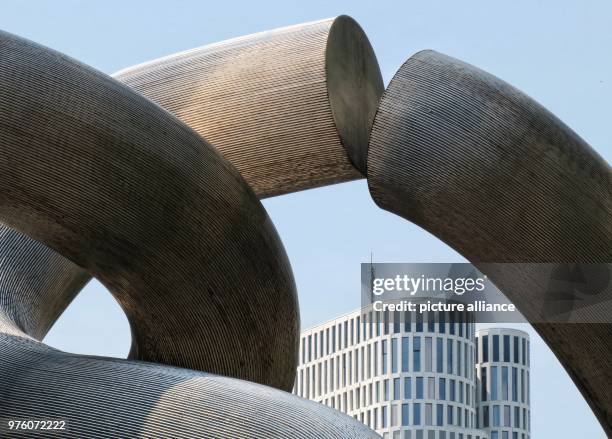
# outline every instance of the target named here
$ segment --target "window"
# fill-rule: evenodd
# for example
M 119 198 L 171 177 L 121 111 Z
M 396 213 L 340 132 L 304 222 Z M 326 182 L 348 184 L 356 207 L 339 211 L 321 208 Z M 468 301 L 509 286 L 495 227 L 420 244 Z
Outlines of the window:
M 489 406 L 485 406 L 487 405 L 483 406 L 483 428 L 488 428 L 490 424 L 489 419 Z
M 397 339 L 392 337 L 391 342 L 391 369 L 392 373 L 397 373 L 398 369 L 397 364 L 397 357 L 398 359 L 397 350 Z
M 514 336 L 513 339 L 513 361 L 515 364 L 519 364 L 519 338 L 516 336 Z
M 508 367 L 503 365 L 502 370 L 502 399 L 504 400 L 508 400 Z
M 348 321 L 346 321 L 344 322 L 343 335 L 343 342 L 344 340 L 343 348 L 347 348 L 348 346 Z
M 388 365 L 387 366 L 388 359 L 387 344 L 387 340 L 383 340 L 381 343 L 382 343 L 381 349 L 382 353 L 382 373 L 383 375 L 387 373 L 387 369 Z
M 435 378 L 433 377 L 428 377 L 428 391 L 427 398 L 431 399 L 435 399 Z
M 498 368 L 497 366 L 493 366 L 492 368 L 491 366 L 491 400 L 497 400 L 498 398 L 497 390 L 498 376 Z
M 518 370 L 516 367 L 512 367 L 512 401 L 517 402 L 518 402 Z
M 416 372 L 420 372 L 421 370 L 421 337 L 415 337 L 413 341 L 413 371 Z
M 453 368 L 453 340 L 449 339 L 447 341 L 447 373 L 451 375 Z
M 433 311 L 429 311 L 428 314 L 428 331 L 432 333 L 435 332 L 435 314 Z
M 425 425 L 433 425 L 433 406 L 431 403 L 427 403 L 426 405 L 425 403 Z
M 522 365 L 526 365 L 526 341 L 523 337 L 521 340 L 522 344 Z
M 400 332 L 400 315 L 399 311 L 395 311 L 394 313 L 393 320 L 393 332 L 396 334 Z
M 482 362 L 485 363 L 489 361 L 488 356 L 489 349 L 488 348 L 488 335 L 487 337 L 486 335 L 482 337 L 482 358 L 483 356 Z
M 487 368 L 483 367 L 481 371 L 481 401 L 487 401 Z
M 436 409 L 436 425 L 438 426 L 442 426 L 443 424 L 443 404 L 437 404 Z
M 405 377 L 404 380 L 404 399 L 412 399 L 412 386 L 411 377 Z
M 503 423 L 504 427 L 511 427 L 511 418 L 510 420 L 511 413 L 511 409 L 509 405 L 505 405 L 504 408 L 504 419 Z
M 515 408 L 514 406 L 514 420 L 513 424 L 514 428 L 520 428 L 520 409 L 517 405 Z
M 408 372 L 409 370 L 409 337 L 402 337 L 402 372 Z
M 401 425 L 404 426 L 408 426 L 409 424 L 409 404 L 402 404 L 401 413 Z
M 312 358 L 312 337 L 310 334 L 308 337 L 308 349 L 307 347 L 308 362 L 310 362 Z
M 454 402 L 455 400 L 455 381 L 454 379 L 450 379 L 449 382 L 449 400 Z
M 432 370 L 432 338 L 430 337 L 426 337 L 425 340 L 425 371 L 427 372 L 431 372 Z
M 382 429 L 387 428 L 388 424 L 388 418 L 387 420 L 388 414 L 388 408 L 386 405 L 382 407 Z
M 445 316 L 445 312 L 441 312 L 438 314 L 439 322 L 439 332 L 442 334 L 446 333 L 445 332 L 445 324 L 446 320 Z
M 383 313 L 383 327 L 384 333 L 385 335 L 389 334 L 389 311 L 387 310 L 386 309 Z
M 500 406 L 498 405 L 494 405 L 493 408 L 493 418 L 492 425 L 493 427 L 497 427 L 501 426 L 500 417 Z
M 350 322 L 350 344 L 351 346 L 354 345 L 354 332 L 355 328 L 354 323 L 354 319 L 351 319 Z
M 449 425 L 453 425 L 453 414 L 454 412 L 453 407 L 452 405 L 448 405 L 447 408 L 447 424 Z
M 314 335 L 314 353 L 313 355 L 314 359 L 317 359 L 318 347 L 318 335 L 316 332 Z
M 417 403 L 413 404 L 413 425 L 421 425 L 421 405 L 420 403 Z
M 499 362 L 499 335 L 493 335 L 493 361 L 495 362 Z
M 446 379 L 444 378 L 439 378 L 439 387 L 438 385 L 439 391 L 439 399 L 441 400 L 445 400 L 446 398 Z
M 384 385 L 384 399 L 385 401 L 389 401 L 390 398 L 389 393 L 389 380 L 387 379 L 385 379 L 383 383 Z
M 436 362 L 437 366 L 436 370 L 439 374 L 443 372 L 443 339 L 439 336 L 436 340 Z
M 405 318 L 404 324 L 404 328 L 405 332 L 410 332 L 411 330 L 411 313 L 407 311 L 404 314 L 404 320 Z
M 503 350 L 504 354 L 503 357 L 503 361 L 506 362 L 510 362 L 510 336 L 508 335 L 504 335 L 503 338 L 503 345 L 504 343 Z
M 497 431 L 492 431 L 491 434 L 490 439 L 499 439 L 499 436 Z
M 393 382 L 394 382 L 394 394 L 393 396 L 394 400 L 399 400 L 401 399 L 400 390 L 400 378 L 395 378 Z
M 333 354 L 336 350 L 336 326 L 333 326 L 332 329 L 331 342 L 331 346 L 332 352 Z
M 356 329 L 357 327 L 356 334 L 356 343 L 359 344 L 360 342 L 360 334 L 362 325 L 361 327 L 360 323 L 360 317 L 357 317 L 356 320 Z
M 423 332 L 423 314 L 421 313 L 416 313 L 416 322 L 415 326 L 416 332 Z

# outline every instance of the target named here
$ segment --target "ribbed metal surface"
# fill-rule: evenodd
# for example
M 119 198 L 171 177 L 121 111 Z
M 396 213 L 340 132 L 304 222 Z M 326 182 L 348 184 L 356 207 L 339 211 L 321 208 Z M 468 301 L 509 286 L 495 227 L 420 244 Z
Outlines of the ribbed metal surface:
M 356 420 L 318 403 L 303 399 L 282 391 L 249 382 L 182 369 L 140 362 L 66 354 L 29 340 L 0 333 L 0 415 L 5 423 L 5 418 L 48 419 L 65 419 L 69 430 L 60 432 L 44 431 L 11 432 L 9 437 L 142 438 L 369 438 L 380 437 Z M 1 429 L 0 436 L 8 433 L 6 429 Z
M 114 77 L 160 105 L 175 115 L 214 145 L 236 167 L 260 198 L 354 179 L 363 177 L 352 165 L 349 156 L 353 157 L 358 167 L 363 165 L 371 123 L 384 86 L 373 50 L 361 28 L 350 17 L 342 16 L 338 18 L 298 25 L 242 37 L 179 53 L 118 72 Z
M 130 322 L 133 340 L 130 358 L 164 363 L 242 378 L 290 390 L 296 369 L 299 316 L 294 281 L 284 249 L 263 207 L 236 170 L 199 136 L 167 112 L 116 81 L 62 55 L 4 32 L 0 37 L 0 154 L 0 218 L 8 225 L 40 241 L 97 277 L 119 301 Z
M 414 222 L 449 244 L 473 262 L 612 262 L 612 175 L 609 165 L 569 128 L 536 102 L 502 81 L 470 65 L 438 53 L 425 50 L 410 58 L 394 77 L 383 97 L 373 126 L 368 159 L 368 182 L 372 196 L 379 206 Z M 537 324 L 536 328 L 568 370 L 608 433 L 612 434 L 612 394 L 609 390 L 612 374 L 609 365 L 612 361 L 612 324 L 565 325 Z M 543 294 L 546 282 L 515 271 L 509 266 L 506 272 L 487 273 L 529 319 L 543 310 L 533 306 Z
M 42 244 L 3 225 L 0 225 L 0 332 L 17 335 L 24 334 L 38 340 L 43 338 L 52 325 L 70 303 L 75 296 L 90 279 L 90 275 L 82 269 Z

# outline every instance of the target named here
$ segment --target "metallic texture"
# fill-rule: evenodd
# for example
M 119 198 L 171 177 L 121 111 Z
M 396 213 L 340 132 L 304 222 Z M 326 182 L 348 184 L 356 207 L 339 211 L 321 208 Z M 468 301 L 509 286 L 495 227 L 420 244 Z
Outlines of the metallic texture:
M 196 133 L 158 106 L 118 82 L 59 53 L 6 33 L 0 33 L 0 219 L 9 226 L 0 226 L 0 410 L 3 437 L 5 419 L 66 419 L 69 428 L 60 437 L 331 437 L 378 437 L 356 419 L 275 388 L 290 390 L 296 368 L 299 319 L 294 280 L 282 245 L 261 203 L 233 166 Z M 133 340 L 130 358 L 197 369 L 182 369 L 161 364 L 69 354 L 47 347 L 39 341 L 92 274 L 101 280 L 119 302 L 130 322 Z M 54 437 L 55 431 L 10 432 L 12 437 Z
M 125 312 L 132 330 L 132 345 L 129 358 L 168 364 L 241 378 L 290 391 L 294 379 L 299 326 L 298 302 L 293 276 L 284 250 L 272 223 L 258 199 L 234 168 L 193 131 L 158 106 L 109 77 L 53 51 L 3 32 L 0 37 L 0 219 L 7 225 L 43 243 L 99 279 L 110 290 Z M 75 293 L 68 288 L 58 304 L 66 305 Z M 43 328 L 32 328 L 28 335 L 41 336 L 48 324 Z M 76 273 L 67 276 L 81 276 L 80 269 L 59 264 Z M 31 305 L 22 290 L 22 307 Z
M 368 155 L 368 182 L 372 196 L 379 206 L 419 225 L 457 250 L 473 263 L 498 262 L 530 263 L 547 262 L 612 263 L 612 174 L 609 165 L 576 134 L 539 104 L 505 82 L 470 65 L 436 52 L 424 51 L 412 56 L 393 78 L 383 97 L 373 126 Z M 537 330 L 555 353 L 582 392 L 608 434 L 612 434 L 611 350 L 612 324 L 534 324 Z M 505 271 L 487 273 L 528 319 L 536 320 L 543 309 L 532 304 L 545 294 L 545 280 L 510 268 Z
M 260 198 L 361 178 L 365 175 L 365 161 L 371 124 L 384 87 L 377 61 L 369 41 L 357 23 L 348 16 L 293 26 L 242 37 L 172 55 L 118 72 L 114 77 L 168 110 L 213 144 L 238 170 Z

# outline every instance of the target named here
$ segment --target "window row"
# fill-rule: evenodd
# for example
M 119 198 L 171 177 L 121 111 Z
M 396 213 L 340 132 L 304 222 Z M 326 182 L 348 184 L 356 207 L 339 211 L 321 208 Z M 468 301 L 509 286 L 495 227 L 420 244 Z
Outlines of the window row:
M 513 336 L 506 334 L 494 334 L 478 336 L 476 340 L 476 363 L 499 362 L 504 362 L 518 364 L 525 366 L 530 366 L 529 342 L 526 338 L 518 336 Z
M 412 429 L 410 430 L 397 430 L 383 433 L 383 439 L 484 439 L 487 437 L 474 433 L 468 433 L 456 432 L 437 429 L 434 430 Z M 511 438 L 514 439 L 520 439 L 518 438 Z M 523 437 L 522 439 L 527 439 Z
M 476 416 L 477 424 L 478 428 L 504 427 L 528 430 L 530 429 L 530 410 L 516 406 L 504 405 L 485 405 L 477 407 Z
M 316 331 L 301 338 L 301 363 L 305 363 L 353 346 L 369 339 L 383 335 L 411 332 L 421 333 L 425 332 L 454 335 L 474 341 L 475 325 L 473 321 L 468 322 L 450 313 L 427 313 L 425 318 L 419 313 L 382 312 L 376 311 L 358 316 L 336 324 L 330 327 Z
M 459 340 L 437 337 L 406 336 L 399 338 L 394 337 L 388 340 L 383 340 L 371 343 L 304 367 L 300 367 L 300 371 L 307 370 L 313 381 L 312 395 L 316 397 L 374 377 L 402 372 L 429 372 L 446 373 L 474 381 L 475 367 L 473 358 L 474 350 L 472 345 Z M 302 392 L 304 388 L 300 377 L 296 385 L 298 392 Z
M 529 371 L 522 368 L 503 366 L 493 366 L 489 365 L 480 367 L 480 377 L 477 381 L 477 386 L 480 396 L 480 402 L 493 401 L 508 401 L 519 402 L 525 404 L 530 404 L 530 398 Z

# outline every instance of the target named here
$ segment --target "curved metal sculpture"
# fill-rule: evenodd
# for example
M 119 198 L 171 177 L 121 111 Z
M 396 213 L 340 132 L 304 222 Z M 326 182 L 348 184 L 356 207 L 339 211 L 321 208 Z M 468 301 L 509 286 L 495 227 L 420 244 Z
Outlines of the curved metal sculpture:
M 577 135 L 548 111 L 518 90 L 495 77 L 466 63 L 432 51 L 422 51 L 410 58 L 395 75 L 382 98 L 372 131 L 368 159 L 368 185 L 377 205 L 417 224 L 441 239 L 476 264 L 488 262 L 533 263 L 611 263 L 612 257 L 612 173 L 608 164 Z M 612 399 L 608 384 L 612 381 L 610 340 L 612 336 L 612 324 L 561 324 L 541 323 L 534 326 L 572 376 L 607 432 L 612 435 Z M 483 263 L 482 269 L 517 306 L 530 322 L 545 322 L 543 299 L 546 295 L 547 280 L 525 271 L 525 265 L 508 264 L 493 272 Z
M 8 34 L 2 34 L 0 49 L 0 115 L 2 127 L 0 134 L 0 218 L 8 225 L 45 244 L 97 277 L 113 294 L 127 315 L 132 330 L 132 346 L 129 358 L 169 364 L 241 378 L 289 390 L 294 380 L 299 324 L 297 297 L 289 262 L 275 230 L 261 204 L 234 168 L 194 132 L 156 105 L 111 78 L 45 48 Z M 232 349 L 228 349 L 227 340 L 232 340 Z
M 260 198 L 361 178 L 365 175 L 365 165 L 370 128 L 384 87 L 377 61 L 369 41 L 357 23 L 351 17 L 341 17 L 279 29 L 230 40 L 172 55 L 118 72 L 114 77 L 160 105 L 175 115 L 214 145 L 238 170 Z
M 395 76 L 377 108 L 383 87 L 374 52 L 360 27 L 347 16 L 230 40 L 157 60 L 119 72 L 114 80 L 62 55 L 8 34 L 0 33 L 0 219 L 16 230 L 0 226 L 0 412 L 2 416 L 71 418 L 71 436 L 110 436 L 371 437 L 375 434 L 354 419 L 273 388 L 290 389 L 295 371 L 299 320 L 294 282 L 288 261 L 271 222 L 257 199 L 367 176 L 375 203 L 425 228 L 475 262 L 611 262 L 612 189 L 610 168 L 585 142 L 542 107 L 509 85 L 467 64 L 433 52 L 421 52 L 409 59 Z M 133 342 L 129 359 L 151 361 L 165 365 L 66 354 L 42 345 L 39 341 L 92 274 L 102 281 L 120 303 L 131 323 Z M 539 324 L 535 326 L 571 374 L 608 433 L 612 433 L 610 383 L 610 325 L 567 325 Z M 541 313 L 542 280 L 510 271 L 488 273 L 529 319 Z

